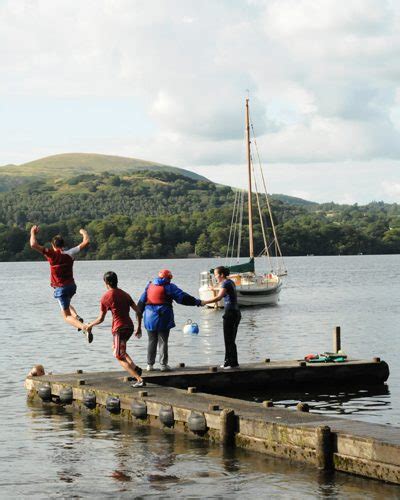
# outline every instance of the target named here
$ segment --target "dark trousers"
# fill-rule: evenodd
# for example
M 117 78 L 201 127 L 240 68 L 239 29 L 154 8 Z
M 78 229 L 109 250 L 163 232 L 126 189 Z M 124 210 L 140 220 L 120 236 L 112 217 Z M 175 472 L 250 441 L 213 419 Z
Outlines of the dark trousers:
M 238 327 L 241 319 L 241 314 L 239 310 L 226 310 L 223 316 L 223 328 L 225 347 L 225 358 L 224 362 L 225 366 L 238 366 L 238 359 L 236 343 L 235 342 L 237 334 Z
M 159 352 L 159 361 L 161 365 L 168 365 L 168 346 L 169 330 L 157 330 L 155 331 L 148 331 L 148 340 L 147 363 L 150 365 L 154 365 L 156 359 L 157 345 Z

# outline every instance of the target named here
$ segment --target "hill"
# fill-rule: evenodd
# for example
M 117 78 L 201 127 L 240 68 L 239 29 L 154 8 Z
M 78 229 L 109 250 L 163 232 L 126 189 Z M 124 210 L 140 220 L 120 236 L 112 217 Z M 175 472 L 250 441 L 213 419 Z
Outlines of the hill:
M 80 153 L 65 153 L 46 157 L 23 164 L 19 165 L 7 165 L 0 167 L 0 191 L 6 191 L 11 189 L 15 186 L 39 179 L 50 179 L 65 178 L 83 174 L 108 172 L 112 174 L 117 174 L 141 171 L 154 171 L 169 172 L 185 176 L 192 179 L 201 180 L 207 180 L 206 178 L 187 170 L 154 162 L 139 159 L 116 156 L 98 154 Z
M 184 170 L 148 162 L 150 169 L 142 161 L 101 155 L 58 155 L 22 165 L 2 167 L 8 173 L 6 190 L 0 193 L 0 261 L 41 259 L 40 255 L 30 249 L 28 241 L 30 227 L 35 223 L 41 226 L 39 238 L 42 243 L 48 242 L 55 233 L 62 233 L 70 246 L 79 242 L 79 227 L 87 227 L 92 240 L 87 259 L 118 259 L 184 257 L 194 253 L 199 256 L 226 255 L 236 189 L 216 184 L 200 176 L 187 174 Z M 364 206 L 329 203 L 322 205 L 283 195 L 272 196 L 271 202 L 282 251 L 286 255 L 320 255 L 388 253 L 400 253 L 400 206 L 396 204 L 373 203 Z M 254 215 L 255 253 L 259 254 L 264 248 L 261 226 L 256 209 Z M 243 220 L 242 257 L 247 254 L 247 216 Z M 271 241 L 271 222 L 265 213 L 268 235 Z
M 319 205 L 315 202 L 310 201 L 300 198 L 282 194 L 274 194 L 270 197 L 273 199 L 278 200 L 291 205 L 297 205 L 307 207 L 314 207 Z

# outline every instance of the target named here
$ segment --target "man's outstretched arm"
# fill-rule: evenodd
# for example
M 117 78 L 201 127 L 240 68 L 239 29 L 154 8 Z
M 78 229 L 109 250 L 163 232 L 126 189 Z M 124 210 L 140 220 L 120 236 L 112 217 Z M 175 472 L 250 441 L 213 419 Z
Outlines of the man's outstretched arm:
M 80 250 L 81 250 L 87 247 L 90 243 L 90 239 L 88 233 L 85 229 L 80 229 L 79 233 L 82 235 L 82 242 L 78 245 Z
M 101 307 L 99 314 L 99 315 L 94 321 L 90 322 L 87 326 L 87 330 L 90 331 L 91 331 L 93 327 L 100 324 L 104 321 L 106 314 L 107 311 L 104 311 Z
M 36 236 L 39 231 L 39 226 L 37 225 L 33 225 L 30 232 L 30 244 L 31 248 L 41 253 L 43 253 L 44 247 L 37 242 L 37 240 Z

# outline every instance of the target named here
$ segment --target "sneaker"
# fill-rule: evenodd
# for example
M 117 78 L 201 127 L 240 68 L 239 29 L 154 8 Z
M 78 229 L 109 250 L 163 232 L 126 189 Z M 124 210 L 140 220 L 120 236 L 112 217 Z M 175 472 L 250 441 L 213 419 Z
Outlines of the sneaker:
M 134 382 L 131 386 L 134 388 L 137 388 L 146 386 L 146 383 L 142 380 L 143 381 L 138 381 Z
M 238 369 L 239 367 L 239 365 L 232 366 L 228 365 L 227 366 L 223 366 L 224 369 L 227 370 L 234 369 Z
M 171 371 L 171 367 L 168 365 L 161 365 L 161 371 Z
M 135 370 L 138 375 L 141 376 L 143 372 L 143 369 L 140 367 L 136 365 Z
M 84 331 L 84 333 L 87 339 L 87 341 L 89 344 L 93 342 L 93 334 L 92 332 Z
M 154 365 L 150 364 L 148 364 L 146 370 L 149 371 L 154 371 Z
M 79 322 L 84 323 L 84 319 L 82 317 L 78 316 L 76 316 L 76 318 Z M 83 330 L 80 328 L 77 329 L 78 333 L 79 332 Z

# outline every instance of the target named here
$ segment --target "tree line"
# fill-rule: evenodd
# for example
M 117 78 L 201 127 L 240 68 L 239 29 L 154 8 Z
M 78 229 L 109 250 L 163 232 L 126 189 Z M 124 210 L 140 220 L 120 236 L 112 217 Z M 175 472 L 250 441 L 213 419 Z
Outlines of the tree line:
M 174 173 L 142 171 L 117 175 L 107 173 L 97 174 L 84 174 L 61 181 L 32 181 L 0 194 L 0 261 L 41 259 L 28 245 L 29 229 L 34 222 L 41 226 L 39 240 L 43 243 L 48 242 L 54 234 L 63 233 L 70 247 L 79 241 L 78 229 L 84 226 L 90 233 L 92 242 L 85 259 L 132 259 L 197 256 L 202 257 L 226 255 L 235 192 L 231 188 L 204 181 L 197 181 Z M 282 252 L 286 255 L 316 255 L 400 253 L 400 206 L 396 204 L 372 203 L 364 206 L 327 204 L 294 204 L 273 199 L 272 206 Z M 264 247 L 260 222 L 255 216 L 255 252 L 260 253 Z M 247 219 L 243 226 L 242 256 L 247 255 Z M 268 232 L 271 237 L 270 221 L 267 215 Z

